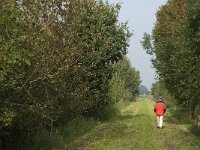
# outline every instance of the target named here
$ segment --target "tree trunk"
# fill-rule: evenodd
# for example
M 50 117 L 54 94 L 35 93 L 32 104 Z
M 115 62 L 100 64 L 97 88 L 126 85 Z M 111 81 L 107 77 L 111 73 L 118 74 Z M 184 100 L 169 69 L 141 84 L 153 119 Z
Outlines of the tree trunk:
M 194 120 L 195 118 L 195 113 L 196 105 L 192 105 L 190 108 L 190 119 Z

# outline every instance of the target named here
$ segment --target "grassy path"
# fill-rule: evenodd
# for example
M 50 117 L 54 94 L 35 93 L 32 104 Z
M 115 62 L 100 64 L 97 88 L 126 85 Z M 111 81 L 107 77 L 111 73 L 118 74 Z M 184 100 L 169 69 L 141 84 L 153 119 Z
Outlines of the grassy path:
M 82 150 L 200 150 L 200 138 L 193 135 L 189 132 L 187 124 L 179 124 L 179 122 L 170 117 L 169 111 L 164 119 L 164 129 L 156 129 L 156 118 L 153 111 L 153 107 L 154 103 L 152 101 L 145 99 L 141 99 L 136 102 L 121 109 L 121 115 L 117 118 L 107 123 L 99 124 L 95 129 L 91 131 L 87 134 L 77 139 L 71 143 L 67 145 L 65 149 Z

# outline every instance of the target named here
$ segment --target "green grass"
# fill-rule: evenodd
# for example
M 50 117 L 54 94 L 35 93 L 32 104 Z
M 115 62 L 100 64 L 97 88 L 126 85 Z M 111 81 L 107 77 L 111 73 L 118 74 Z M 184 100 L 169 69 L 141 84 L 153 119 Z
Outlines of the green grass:
M 189 130 L 189 125 L 182 122 L 179 125 L 179 121 L 172 117 L 168 110 L 164 122 L 164 129 L 156 129 L 156 117 L 153 111 L 154 102 L 146 98 L 142 98 L 136 102 L 123 104 L 120 108 L 120 113 L 118 117 L 108 122 L 101 123 L 88 133 L 83 136 L 78 138 L 71 143 L 66 146 L 66 149 L 94 150 L 148 150 L 196 150 L 200 149 L 199 137 L 193 135 Z
M 67 145 L 72 142 L 78 137 L 80 137 L 86 134 L 92 130 L 94 128 L 99 124 L 101 123 L 92 119 L 88 119 L 81 117 L 79 118 L 77 118 L 72 121 L 66 126 L 58 129 L 57 132 L 51 135 L 50 136 L 49 132 L 44 130 L 40 132 L 39 136 L 39 142 L 35 142 L 34 144 L 28 146 L 26 149 L 33 150 L 53 150 L 66 149 L 66 145 Z M 38 137 L 35 137 L 36 140 Z
M 119 109 L 118 116 L 112 119 L 105 122 L 99 122 L 92 120 L 86 120 L 82 118 L 77 119 L 68 126 L 59 131 L 58 135 L 50 136 L 46 135 L 47 140 L 46 145 L 51 145 L 45 149 L 62 150 L 132 150 L 187 150 L 199 150 L 200 146 L 199 127 L 192 126 L 192 124 L 183 121 L 176 118 L 178 114 L 178 112 L 175 116 L 170 112 L 174 112 L 168 110 L 166 115 L 164 118 L 164 129 L 156 129 L 156 117 L 153 111 L 154 102 L 146 98 L 142 98 L 137 101 L 129 103 L 123 103 L 117 106 Z
M 151 101 L 142 101 L 142 100 L 135 103 L 129 103 L 129 105 L 123 105 L 121 108 L 121 114 L 115 119 L 111 121 L 113 122 L 104 123 L 98 126 L 95 130 L 91 132 L 85 137 L 77 141 L 68 147 L 70 150 L 70 148 L 79 149 L 104 150 L 104 149 L 108 150 L 123 149 L 146 149 L 153 150 L 155 149 L 155 145 L 153 143 L 154 138 L 155 138 L 153 133 L 152 130 L 155 126 L 151 123 L 156 120 L 154 115 L 148 112 L 152 110 L 152 108 Z M 85 144 L 79 144 L 80 140 Z M 78 146 L 78 148 L 77 145 L 82 145 L 82 147 Z
M 196 125 L 192 125 L 190 128 L 190 132 L 195 135 L 195 136 L 200 137 L 200 126 Z

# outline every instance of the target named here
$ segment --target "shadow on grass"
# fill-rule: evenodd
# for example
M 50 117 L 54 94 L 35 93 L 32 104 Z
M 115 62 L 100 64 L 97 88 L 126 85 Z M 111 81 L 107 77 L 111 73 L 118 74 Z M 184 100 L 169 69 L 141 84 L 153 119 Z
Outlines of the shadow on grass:
M 189 129 L 191 133 L 197 137 L 200 137 L 200 126 L 196 125 L 194 125 L 189 128 Z
M 121 115 L 117 117 L 119 121 L 120 119 L 121 121 L 130 119 L 133 120 L 135 118 L 145 117 L 149 117 L 149 116 L 144 114 L 140 114 L 134 115 L 127 114 L 125 115 Z
M 121 121 L 126 120 L 133 119 L 134 116 L 129 114 L 125 115 L 121 115 L 116 118 L 119 120 L 123 120 Z
M 94 142 L 105 137 L 106 136 L 107 136 L 113 132 L 113 130 L 119 127 L 119 123 L 118 119 L 114 119 L 116 120 L 112 120 L 112 122 L 108 121 L 110 122 L 105 121 L 107 122 L 99 123 L 101 124 L 97 126 L 89 132 L 81 136 L 82 137 L 77 137 L 77 139 L 72 142 L 68 144 L 67 145 L 65 148 L 66 150 L 70 149 L 68 150 L 75 149 L 84 149 L 89 146 L 90 147 L 92 147 L 94 144 Z
M 64 149 L 83 149 L 87 147 L 93 147 L 95 142 L 98 141 L 102 141 L 102 139 L 109 138 L 109 140 L 113 139 L 113 141 L 118 139 L 125 140 L 130 138 L 131 137 L 127 138 L 127 136 L 131 136 L 133 135 L 135 131 L 131 127 L 127 125 L 122 123 L 122 122 L 137 119 L 135 118 L 149 117 L 148 115 L 142 114 L 136 115 L 127 114 L 123 115 L 120 115 L 115 118 L 115 119 L 107 121 L 101 123 L 90 131 L 91 132 L 86 133 L 72 142 L 67 144 L 67 148 Z
M 190 124 L 193 122 L 189 120 L 186 116 L 186 114 L 184 110 L 182 109 L 171 109 L 169 110 L 171 114 L 170 115 L 166 114 L 165 118 L 167 119 L 165 119 L 168 123 L 175 124 L 180 124 L 178 125 L 185 124 Z
M 200 126 L 197 126 L 195 122 L 191 120 L 189 120 L 187 116 L 184 114 L 186 114 L 184 110 L 180 109 L 175 109 L 177 110 L 170 110 L 171 114 L 172 115 L 166 115 L 165 117 L 165 121 L 170 124 L 179 125 L 184 125 L 182 126 L 187 125 L 185 126 L 189 127 L 187 131 L 193 135 L 198 138 L 200 138 Z M 199 146 L 200 148 L 200 143 L 198 144 Z

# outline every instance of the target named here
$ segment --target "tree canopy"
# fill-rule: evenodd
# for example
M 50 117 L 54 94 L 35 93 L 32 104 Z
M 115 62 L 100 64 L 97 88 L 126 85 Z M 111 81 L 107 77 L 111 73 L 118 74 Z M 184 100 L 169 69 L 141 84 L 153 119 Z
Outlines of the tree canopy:
M 199 45 L 200 41 L 199 32 L 199 25 L 200 2 L 193 0 L 169 0 L 167 4 L 161 7 L 157 14 L 157 21 L 153 30 L 151 38 L 146 34 L 142 43 L 147 52 L 154 55 L 155 58 L 152 59 L 153 64 L 157 71 L 159 75 L 159 80 L 163 81 L 168 91 L 177 99 L 178 103 L 184 106 L 190 107 L 194 113 L 195 106 L 200 102 L 199 96 L 200 92 L 199 88 L 200 84 L 200 61 Z
M 54 132 L 55 127 L 65 124 L 72 119 L 81 115 L 88 117 L 100 118 L 105 111 L 112 108 L 113 103 L 109 95 L 110 81 L 113 76 L 113 64 L 117 62 L 127 54 L 127 49 L 131 35 L 128 28 L 127 23 L 118 23 L 118 16 L 120 8 L 120 4 L 112 5 L 101 0 L 60 0 L 56 1 L 52 0 L 39 0 L 30 2 L 26 0 L 14 0 L 10 1 L 4 0 L 0 0 L 0 78 L 0 148 L 5 149 L 21 149 L 25 142 L 33 137 L 42 129 L 47 129 L 50 133 Z M 139 74 L 134 70 L 124 71 L 124 81 L 136 74 L 136 79 L 133 79 L 131 87 L 133 97 L 138 86 Z

